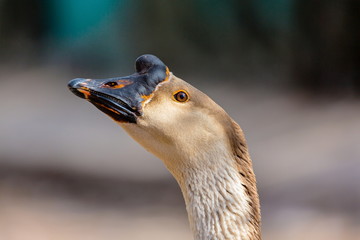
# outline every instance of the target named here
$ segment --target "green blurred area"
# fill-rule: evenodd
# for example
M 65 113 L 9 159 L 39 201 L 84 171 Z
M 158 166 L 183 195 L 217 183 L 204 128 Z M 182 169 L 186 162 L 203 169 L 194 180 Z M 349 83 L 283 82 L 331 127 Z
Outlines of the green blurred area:
M 79 0 L 75 1 L 71 0 L 63 0 L 59 1 L 47 1 L 49 12 L 48 17 L 50 21 L 51 29 L 51 34 L 59 41 L 73 41 L 88 35 L 89 34 L 94 31 L 99 31 L 101 24 L 108 21 L 111 16 L 119 6 L 118 5 L 126 1 L 110 0 L 104 0 L 100 1 L 96 0 Z
M 334 94 L 359 95 L 359 61 L 360 53 L 359 46 L 360 36 L 358 27 L 360 7 L 359 1 L 353 0 L 332 1 L 319 0 L 315 1 L 305 0 L 231 0 L 227 1 L 211 0 L 176 0 L 172 1 L 154 0 L 139 0 L 135 1 L 123 0 L 47 0 L 22 1 L 18 0 L 1 0 L 0 5 L 0 58 L 2 62 L 12 61 L 24 63 L 64 63 L 75 69 L 95 74 L 116 73 L 128 68 L 129 60 L 145 53 L 152 53 L 171 63 L 183 72 L 219 75 L 226 74 L 243 83 L 265 83 L 271 86 L 277 83 L 270 80 L 244 80 L 243 75 L 256 73 L 260 71 L 277 75 L 283 85 L 302 89 L 315 94 Z

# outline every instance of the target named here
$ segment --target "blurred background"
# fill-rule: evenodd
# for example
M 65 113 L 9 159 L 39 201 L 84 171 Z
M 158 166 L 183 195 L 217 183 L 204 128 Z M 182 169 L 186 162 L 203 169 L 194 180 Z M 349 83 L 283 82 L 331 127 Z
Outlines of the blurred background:
M 174 74 L 201 89 L 222 106 L 244 128 L 257 176 L 262 206 L 263 226 L 263 238 L 276 240 L 301 239 L 359 239 L 360 227 L 360 1 L 356 0 L 176 0 L 172 1 L 156 0 L 0 0 L 0 240 L 47 239 L 63 240 L 78 239 L 192 239 L 180 190 L 161 162 L 140 147 L 122 129 L 94 107 L 70 93 L 67 88 L 67 81 L 77 77 L 100 78 L 129 75 L 134 72 L 134 60 L 143 53 L 151 53 L 161 58 Z

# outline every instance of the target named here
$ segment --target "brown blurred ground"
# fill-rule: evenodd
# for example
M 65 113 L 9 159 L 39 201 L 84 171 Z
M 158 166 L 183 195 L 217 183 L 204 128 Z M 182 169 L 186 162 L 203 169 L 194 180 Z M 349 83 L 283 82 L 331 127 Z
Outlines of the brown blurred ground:
M 61 69 L 47 68 L 17 69 L 13 66 L 1 69 L 0 78 L 7 81 L 0 81 L 0 240 L 38 239 L 191 239 L 186 214 L 179 189 L 160 161 L 146 152 L 125 134 L 119 127 L 91 105 L 73 96 L 66 88 L 67 81 L 75 77 Z M 357 239 L 360 235 L 360 101 L 349 98 L 333 99 L 315 98 L 285 89 L 269 90 L 265 86 L 254 88 L 235 88 L 227 83 L 232 79 L 223 79 L 216 85 L 207 85 L 205 80 L 199 87 L 221 105 L 243 128 L 247 137 L 258 180 L 262 205 L 264 239 Z M 176 69 L 172 69 L 177 76 L 183 77 Z M 188 76 L 187 81 L 195 81 Z

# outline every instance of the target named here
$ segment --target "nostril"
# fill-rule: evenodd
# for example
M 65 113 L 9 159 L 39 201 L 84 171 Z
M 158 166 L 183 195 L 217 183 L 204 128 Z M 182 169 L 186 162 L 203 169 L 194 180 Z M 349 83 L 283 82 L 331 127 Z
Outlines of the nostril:
M 106 83 L 103 85 L 110 87 L 114 87 L 118 85 L 118 83 L 113 81 L 111 81 Z

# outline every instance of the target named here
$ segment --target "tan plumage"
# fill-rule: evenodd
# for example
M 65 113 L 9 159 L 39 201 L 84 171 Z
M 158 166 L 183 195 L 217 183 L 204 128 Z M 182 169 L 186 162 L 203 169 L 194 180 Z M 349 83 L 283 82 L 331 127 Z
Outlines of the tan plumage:
M 191 169 L 203 169 L 210 168 L 207 174 L 211 175 L 216 165 L 216 159 L 208 160 L 198 156 L 211 151 L 220 142 L 225 145 L 226 150 L 234 168 L 238 174 L 239 179 L 238 184 L 242 186 L 247 196 L 246 200 L 249 206 L 249 211 L 246 215 L 249 227 L 247 231 L 247 235 L 240 239 L 261 239 L 260 234 L 260 211 L 255 176 L 252 169 L 252 163 L 248 151 L 245 138 L 241 129 L 236 122 L 231 119 L 226 112 L 206 95 L 189 84 L 173 75 L 171 75 L 169 80 L 161 84 L 154 93 L 150 100 L 143 105 L 144 115 L 136 125 L 125 123 L 120 124 L 132 137 L 149 151 L 163 160 L 166 166 L 178 182 L 183 192 L 186 203 L 189 204 L 188 195 L 188 190 L 185 184 L 187 180 L 185 172 Z M 171 99 L 170 96 L 179 89 L 185 90 L 189 93 L 190 99 L 187 103 L 179 103 Z M 222 239 L 221 237 L 211 236 L 211 239 Z M 190 218 L 190 222 L 194 221 Z
M 75 79 L 69 82 L 69 88 L 78 96 L 88 100 L 118 123 L 139 143 L 149 151 L 161 159 L 179 184 L 184 197 L 191 227 L 196 240 L 218 240 L 225 239 L 260 240 L 260 210 L 255 177 L 244 134 L 238 124 L 218 105 L 206 95 L 186 82 L 174 76 L 164 64 L 159 59 L 152 55 L 143 55 L 136 60 L 136 73 L 126 77 L 106 79 Z

